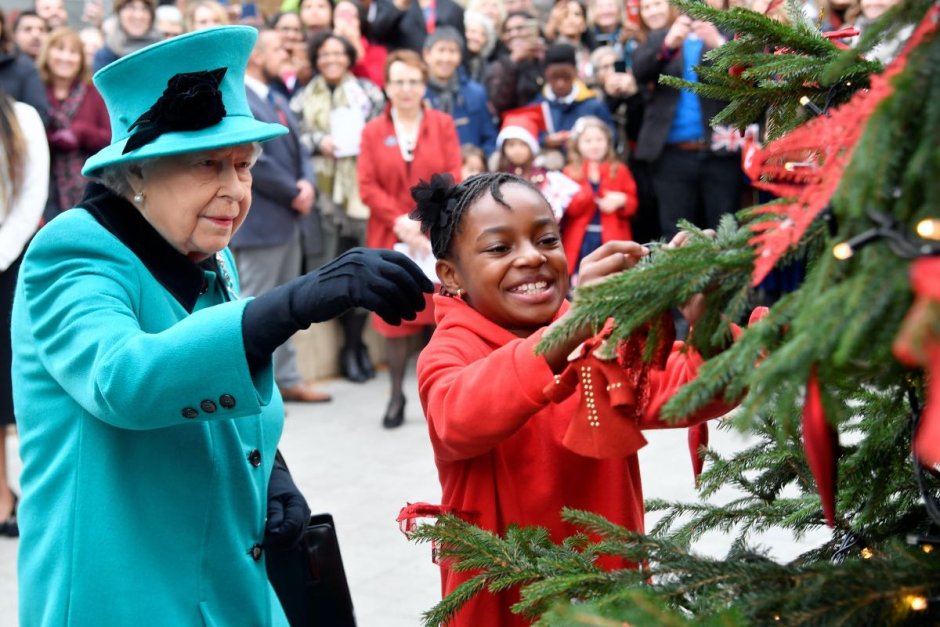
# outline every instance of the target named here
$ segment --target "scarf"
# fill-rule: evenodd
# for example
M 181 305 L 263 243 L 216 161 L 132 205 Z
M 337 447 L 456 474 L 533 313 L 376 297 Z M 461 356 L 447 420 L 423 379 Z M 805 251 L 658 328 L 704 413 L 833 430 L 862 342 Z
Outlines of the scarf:
M 89 154 L 80 148 L 66 152 L 55 150 L 51 151 L 51 171 L 56 187 L 59 211 L 63 211 L 75 206 L 81 201 L 87 180 L 81 174 L 82 165 Z M 71 90 L 64 100 L 57 102 L 50 88 L 48 93 L 50 106 L 49 113 L 51 130 L 69 129 L 76 114 L 85 98 L 88 86 L 79 80 L 75 82 Z
M 456 71 L 448 81 L 442 83 L 433 78 L 429 77 L 428 84 L 436 99 L 436 109 L 449 115 L 453 115 L 453 111 L 459 97 L 459 79 Z
M 301 122 L 306 131 L 324 135 L 331 135 L 330 112 L 339 108 L 349 108 L 361 115 L 364 122 L 371 117 L 373 104 L 368 95 L 355 77 L 347 73 L 335 88 L 331 88 L 321 74 L 311 80 L 300 94 Z M 370 209 L 360 200 L 357 175 L 357 156 L 334 158 L 323 155 L 313 155 L 312 160 L 320 193 L 328 194 L 337 206 L 343 208 L 348 217 L 358 219 L 368 219 Z

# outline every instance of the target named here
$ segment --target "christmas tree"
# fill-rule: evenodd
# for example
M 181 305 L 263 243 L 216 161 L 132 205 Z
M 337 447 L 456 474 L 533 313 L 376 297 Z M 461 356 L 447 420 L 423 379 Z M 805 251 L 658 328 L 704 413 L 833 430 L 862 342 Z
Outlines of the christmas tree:
M 715 239 L 688 225 L 692 242 L 679 249 L 656 249 L 648 261 L 604 283 L 578 289 L 571 326 L 542 341 L 547 346 L 578 325 L 615 320 L 608 342 L 624 365 L 644 369 L 668 336 L 668 311 L 697 293 L 705 293 L 709 312 L 693 329 L 690 341 L 707 359 L 696 381 L 683 388 L 662 411 L 666 420 L 680 419 L 720 395 L 740 402 L 732 424 L 755 435 L 755 444 L 725 459 L 698 446 L 706 441 L 704 431 L 691 431 L 690 444 L 706 465 L 699 479 L 703 496 L 733 483 L 744 495 L 722 506 L 649 500 L 646 508 L 663 516 L 647 535 L 636 534 L 588 512 L 566 511 L 559 514 L 584 530 L 561 544 L 552 544 L 544 530 L 512 527 L 502 538 L 450 516 L 412 532 L 415 541 L 433 541 L 439 558 L 475 575 L 424 616 L 429 625 L 442 623 L 477 592 L 519 586 L 522 599 L 512 610 L 546 625 L 940 624 L 940 485 L 935 474 L 940 458 L 940 376 L 931 376 L 940 356 L 940 42 L 937 31 L 940 4 L 910 0 L 891 10 L 848 51 L 838 41 L 850 33 L 821 34 L 791 6 L 787 24 L 741 8 L 721 13 L 696 2 L 677 1 L 681 11 L 737 33 L 735 39 L 711 53 L 699 70 L 701 85 L 664 80 L 731 103 L 715 121 L 744 127 L 763 118 L 767 134 L 765 146 L 748 148 L 745 165 L 756 185 L 779 198 L 723 220 Z M 773 303 L 766 315 L 733 340 L 730 322 L 743 321 L 756 302 L 756 286 L 774 268 L 790 263 L 806 264 L 803 285 Z M 751 534 L 773 527 L 799 534 L 827 525 L 832 529 L 829 539 L 787 563 L 778 563 L 750 543 Z M 722 560 L 694 554 L 691 543 L 712 529 L 735 535 L 731 550 Z M 862 55 L 885 41 L 908 35 L 906 47 L 886 68 Z M 598 555 L 620 556 L 643 567 L 607 572 L 595 565 Z

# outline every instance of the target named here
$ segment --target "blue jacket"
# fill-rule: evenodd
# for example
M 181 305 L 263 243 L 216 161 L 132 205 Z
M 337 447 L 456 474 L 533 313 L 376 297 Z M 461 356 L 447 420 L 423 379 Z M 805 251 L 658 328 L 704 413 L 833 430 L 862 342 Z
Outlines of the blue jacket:
M 12 315 L 14 397 L 20 440 L 22 499 L 19 514 L 21 535 L 18 566 L 20 626 L 123 626 L 286 625 L 286 619 L 267 578 L 261 544 L 265 527 L 268 482 L 283 424 L 283 404 L 274 384 L 270 365 L 253 374 L 249 369 L 243 347 L 241 319 L 247 301 L 237 299 L 238 279 L 230 253 L 197 265 L 168 245 L 131 205 L 97 185 L 80 207 L 61 214 L 38 233 L 29 247 L 21 268 Z
M 495 150 L 496 138 L 498 133 L 487 104 L 488 100 L 486 90 L 481 84 L 469 79 L 461 69 L 459 73 L 459 88 L 451 114 L 455 123 L 461 145 L 470 144 L 480 147 L 488 157 Z M 433 109 L 441 110 L 439 95 L 429 87 L 426 96 Z
M 578 91 L 574 101 L 570 103 L 562 103 L 546 97 L 548 86 L 533 100 L 533 103 L 548 102 L 553 124 L 556 132 L 561 131 L 570 131 L 578 119 L 585 116 L 596 116 L 605 122 L 610 128 L 612 137 L 617 138 L 617 132 L 612 118 L 606 105 L 589 89 L 580 82 L 576 82 L 573 88 Z

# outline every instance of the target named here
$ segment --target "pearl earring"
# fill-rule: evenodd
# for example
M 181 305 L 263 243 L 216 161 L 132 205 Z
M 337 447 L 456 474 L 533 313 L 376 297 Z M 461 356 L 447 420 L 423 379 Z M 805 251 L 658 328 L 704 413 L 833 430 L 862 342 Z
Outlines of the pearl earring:
M 144 194 L 139 192 L 134 195 L 133 200 L 134 204 L 139 205 L 141 205 L 144 201 Z
M 463 291 L 461 288 L 458 288 L 457 291 L 457 295 L 458 297 L 462 297 Z

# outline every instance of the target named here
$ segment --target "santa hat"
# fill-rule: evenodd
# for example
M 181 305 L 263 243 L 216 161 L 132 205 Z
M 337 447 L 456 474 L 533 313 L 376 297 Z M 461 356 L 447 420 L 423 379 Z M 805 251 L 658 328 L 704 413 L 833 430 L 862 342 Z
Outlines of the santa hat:
M 503 123 L 497 138 L 497 150 L 501 150 L 503 143 L 508 139 L 517 139 L 526 143 L 534 155 L 538 154 L 540 150 L 538 138 L 541 133 L 551 131 L 551 118 L 545 107 L 540 103 L 507 111 L 503 119 Z

